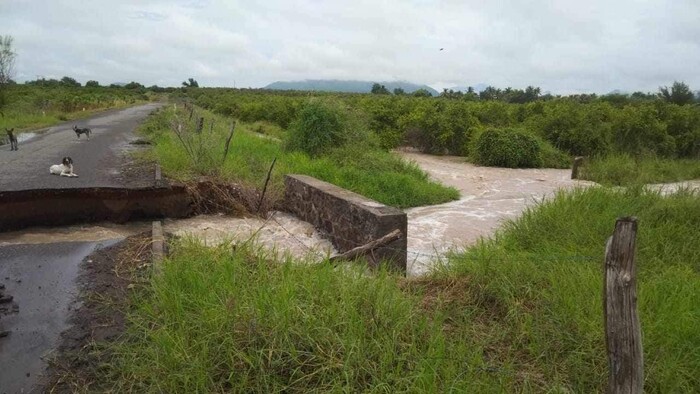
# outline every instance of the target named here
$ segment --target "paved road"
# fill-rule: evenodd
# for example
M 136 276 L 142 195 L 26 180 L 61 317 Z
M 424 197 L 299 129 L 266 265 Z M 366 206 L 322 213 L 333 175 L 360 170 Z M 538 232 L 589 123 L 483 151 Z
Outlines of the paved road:
M 80 264 L 83 259 L 97 249 L 110 246 L 119 240 L 110 240 L 95 242 L 80 242 L 0 246 L 0 283 L 5 286 L 5 293 L 14 297 L 13 301 L 19 308 L 18 312 L 0 316 L 0 331 L 11 331 L 8 336 L 0 339 L 0 393 L 30 393 L 44 370 L 47 361 L 43 357 L 49 355 L 51 350 L 57 345 L 61 331 L 68 328 L 68 318 L 78 292 L 76 278 L 80 271 Z
M 9 145 L 0 146 L 0 191 L 8 191 L 38 189 L 55 189 L 81 187 L 114 187 L 143 186 L 143 179 L 136 181 L 121 175 L 121 169 L 125 160 L 123 152 L 130 148 L 129 141 L 135 139 L 133 131 L 152 111 L 162 104 L 150 103 L 125 109 L 107 111 L 86 119 L 71 121 L 52 127 L 46 132 L 19 145 L 19 151 L 12 152 Z M 54 164 L 59 164 L 64 156 L 70 156 L 74 162 L 74 172 L 78 174 L 78 178 L 61 177 L 49 174 L 49 167 Z M 91 128 L 93 133 L 89 142 L 83 134 L 79 141 L 72 129 L 73 125 Z

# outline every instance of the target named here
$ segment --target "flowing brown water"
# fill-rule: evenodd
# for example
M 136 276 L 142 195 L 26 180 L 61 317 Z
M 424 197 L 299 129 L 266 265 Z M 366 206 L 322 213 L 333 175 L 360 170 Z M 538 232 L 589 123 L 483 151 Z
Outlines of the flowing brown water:
M 423 274 L 450 249 L 463 248 L 472 245 L 480 238 L 491 236 L 505 220 L 517 218 L 526 207 L 554 194 L 557 189 L 590 186 L 592 182 L 570 180 L 571 171 L 567 169 L 513 169 L 476 166 L 466 162 L 461 157 L 435 156 L 411 152 L 397 152 L 404 158 L 414 162 L 434 179 L 457 189 L 461 195 L 461 199 L 445 204 L 407 209 L 408 222 L 409 274 L 414 275 Z

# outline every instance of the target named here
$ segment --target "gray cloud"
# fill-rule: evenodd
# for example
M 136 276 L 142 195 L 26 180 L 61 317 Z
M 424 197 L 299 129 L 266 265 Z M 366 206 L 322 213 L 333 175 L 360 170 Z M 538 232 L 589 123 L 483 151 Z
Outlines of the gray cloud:
M 604 93 L 614 89 L 651 91 L 680 79 L 697 89 L 700 83 L 700 3 L 695 0 L 630 0 L 500 1 L 416 0 L 294 1 L 272 0 L 261 2 L 214 0 L 95 1 L 69 0 L 54 2 L 35 0 L 3 0 L 0 4 L 0 26 L 15 39 L 17 80 L 69 75 L 83 82 L 93 78 L 103 83 L 137 81 L 147 85 L 175 85 L 192 76 L 205 86 L 262 86 L 276 80 L 332 78 L 341 79 L 408 80 L 440 87 L 486 83 L 501 87 L 534 85 L 556 93 L 593 92 Z

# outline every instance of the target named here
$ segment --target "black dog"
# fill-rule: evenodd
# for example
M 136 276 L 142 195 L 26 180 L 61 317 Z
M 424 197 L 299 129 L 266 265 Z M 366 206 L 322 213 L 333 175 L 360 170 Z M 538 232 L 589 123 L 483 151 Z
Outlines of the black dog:
M 18 149 L 18 142 L 17 137 L 13 135 L 14 128 L 10 129 L 5 128 L 5 130 L 8 136 L 11 146 L 11 151 L 17 151 Z
M 79 140 L 81 134 L 86 134 L 88 141 L 90 138 L 91 130 L 88 128 L 78 128 L 78 127 L 74 125 L 73 128 L 73 129 Z

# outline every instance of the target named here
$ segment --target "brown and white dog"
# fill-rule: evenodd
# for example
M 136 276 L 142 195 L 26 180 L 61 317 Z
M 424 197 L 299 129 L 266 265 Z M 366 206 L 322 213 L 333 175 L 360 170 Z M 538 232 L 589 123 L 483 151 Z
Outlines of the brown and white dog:
M 73 160 L 69 157 L 64 157 L 62 160 L 62 164 L 54 165 L 49 168 L 50 174 L 69 177 L 78 177 L 78 175 L 73 172 Z

